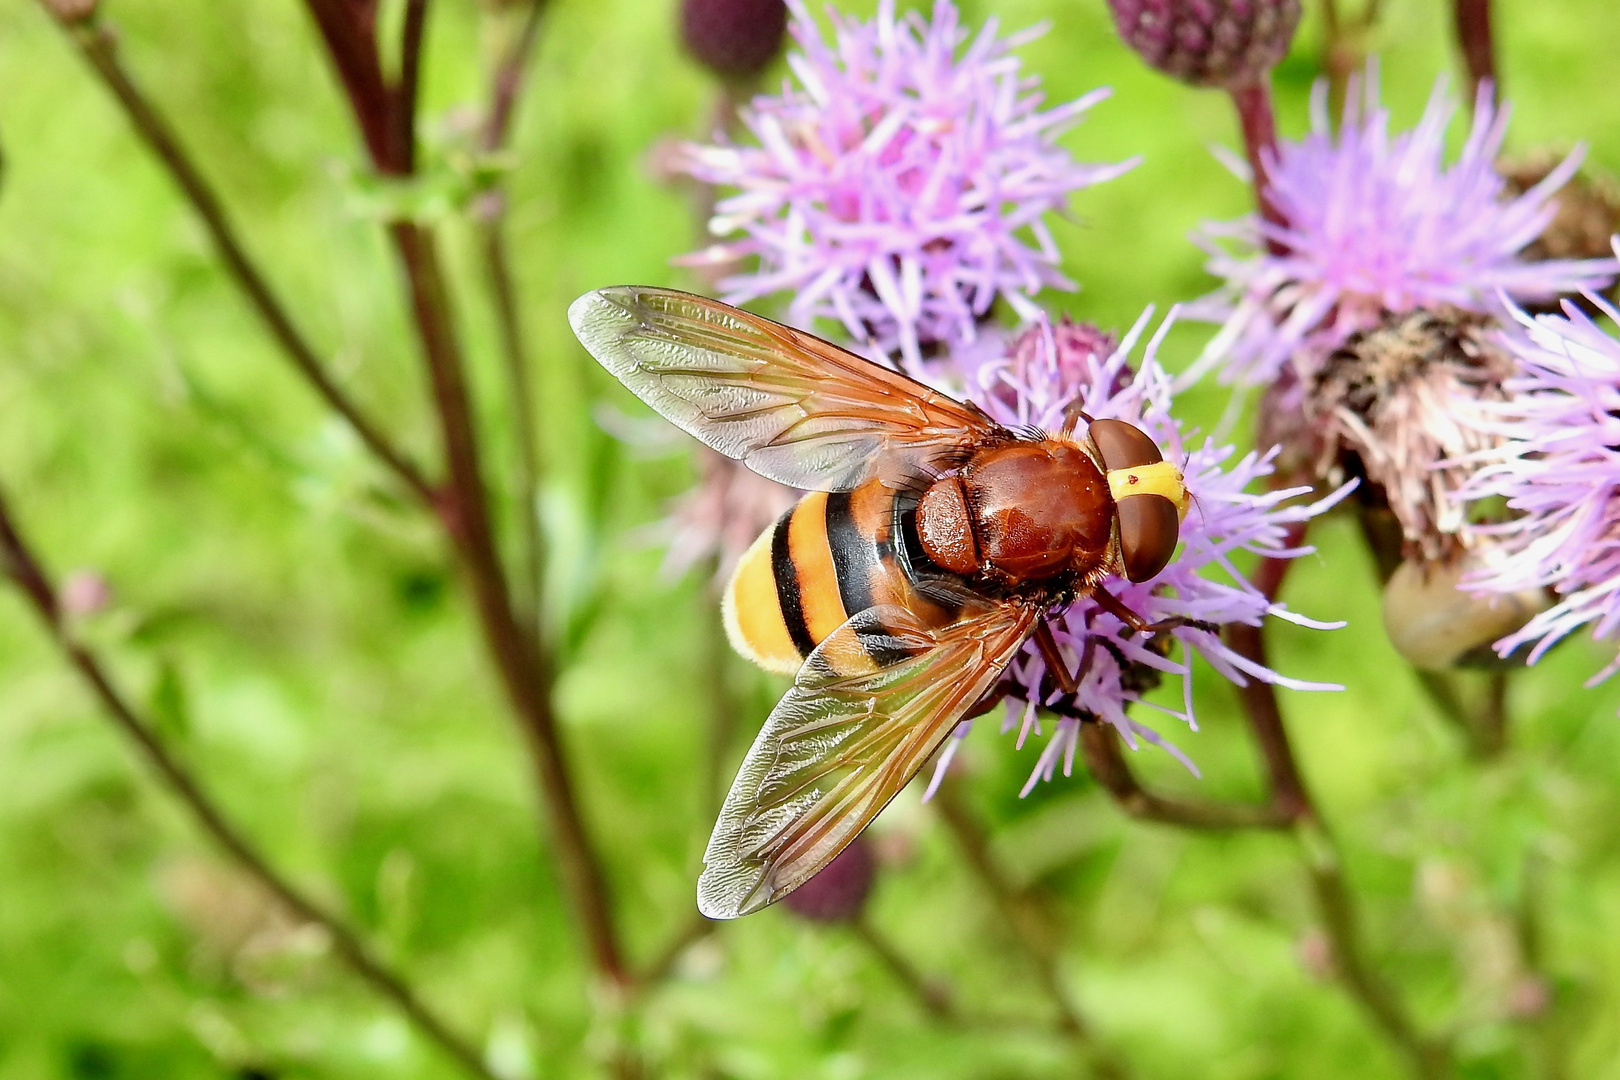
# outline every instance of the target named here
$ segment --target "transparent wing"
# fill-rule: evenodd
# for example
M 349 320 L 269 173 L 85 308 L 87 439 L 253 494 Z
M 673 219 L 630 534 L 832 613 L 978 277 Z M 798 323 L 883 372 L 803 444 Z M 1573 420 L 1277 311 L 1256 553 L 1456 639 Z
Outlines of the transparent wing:
M 873 477 L 911 471 L 1001 432 L 983 413 L 822 340 L 711 299 L 673 290 L 622 285 L 581 295 L 569 308 L 570 325 L 589 352 L 642 400 L 703 443 L 778 482 L 805 489 L 848 490 Z
M 726 799 L 705 855 L 705 868 L 698 885 L 698 909 L 710 919 L 734 918 L 771 904 L 804 883 L 843 849 L 914 776 L 966 712 L 989 690 L 1033 628 L 1039 610 L 1029 605 L 986 605 L 947 627 L 930 630 L 902 607 L 878 606 L 855 614 L 812 653 L 753 744 Z

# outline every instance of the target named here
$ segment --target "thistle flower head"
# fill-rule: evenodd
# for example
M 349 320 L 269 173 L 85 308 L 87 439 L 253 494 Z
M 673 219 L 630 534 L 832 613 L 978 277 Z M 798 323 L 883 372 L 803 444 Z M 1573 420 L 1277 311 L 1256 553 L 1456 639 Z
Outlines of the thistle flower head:
M 783 290 L 792 292 L 789 319 L 803 326 L 818 318 L 836 320 L 856 341 L 869 341 L 916 369 L 923 345 L 970 342 L 998 295 L 1032 318 L 1030 297 L 1044 287 L 1074 287 L 1057 271 L 1058 251 L 1042 217 L 1064 208 L 1071 192 L 1117 175 L 1132 166 L 1079 164 L 1056 141 L 1106 90 L 1046 111 L 1035 79 L 1023 73 L 1012 49 L 1031 35 L 998 36 L 994 19 L 970 36 L 949 0 L 936 0 L 931 21 L 913 12 L 897 18 L 892 0 L 881 0 L 876 18 L 868 24 L 831 12 L 835 41 L 826 42 L 801 1 L 789 0 L 797 49 L 788 58 L 797 83 L 754 100 L 742 117 L 759 144 L 686 146 L 682 165 L 694 178 L 736 191 L 720 201 L 710 226 L 721 242 L 682 261 L 696 265 L 757 256 L 757 269 L 722 280 L 725 299 L 736 304 Z
M 1209 270 L 1227 282 L 1219 296 L 1226 323 L 1196 370 L 1220 363 L 1227 378 L 1248 382 L 1271 381 L 1287 361 L 1300 365 L 1307 373 L 1352 333 L 1375 327 L 1386 314 L 1442 305 L 1500 315 L 1502 294 L 1517 300 L 1541 300 L 1606 285 L 1620 267 L 1614 259 L 1528 261 L 1522 254 L 1555 216 L 1551 198 L 1578 168 L 1580 152 L 1573 153 L 1528 190 L 1514 197 L 1496 168 L 1508 117 L 1493 105 L 1488 87 L 1482 87 L 1475 104 L 1473 124 L 1454 164 L 1446 166 L 1444 139 L 1457 104 L 1443 83 L 1438 84 L 1416 129 L 1391 136 L 1389 113 L 1378 102 L 1376 68 L 1370 65 L 1360 92 L 1350 93 L 1338 132 L 1330 129 L 1325 83 L 1312 96 L 1312 130 L 1302 141 L 1281 143 L 1268 171 L 1268 194 L 1285 225 L 1251 219 L 1207 228 L 1202 242 L 1211 255 Z
M 1108 0 L 1120 36 L 1153 67 L 1173 77 L 1198 86 L 1236 87 L 1257 82 L 1285 55 L 1301 16 L 1299 0 Z
M 1054 636 L 1070 665 L 1084 671 L 1078 694 L 1066 698 L 1049 677 L 1039 650 L 1031 643 L 1012 664 L 1001 687 L 1007 692 L 1004 730 L 1018 729 L 1020 748 L 1031 731 L 1041 732 L 1040 708 L 1056 712 L 1055 728 L 1024 790 L 1053 775 L 1060 762 L 1070 772 L 1082 719 L 1112 723 L 1133 748 L 1143 741 L 1164 745 L 1191 767 L 1154 729 L 1127 714 L 1129 707 L 1168 676 L 1182 679 L 1182 706 L 1165 711 L 1195 727 L 1191 671 L 1195 654 L 1235 685 L 1255 679 L 1301 689 L 1338 689 L 1290 679 L 1239 656 L 1223 643 L 1219 630 L 1232 622 L 1258 625 L 1267 614 L 1325 629 L 1267 598 L 1238 571 L 1232 559 L 1239 550 L 1288 559 L 1311 550 L 1289 545 L 1289 527 L 1325 511 L 1349 490 L 1350 484 L 1314 503 L 1297 501 L 1309 487 L 1253 493 L 1249 489 L 1272 473 L 1276 450 L 1239 456 L 1233 448 L 1207 440 L 1193 448 L 1172 414 L 1172 380 L 1156 359 L 1157 347 L 1175 317 L 1166 319 L 1133 370 L 1129 357 L 1147 329 L 1148 312 L 1111 353 L 1058 347 L 1079 337 L 1103 340 L 1096 332 L 1038 326 L 998 364 L 989 363 L 964 378 L 970 399 L 1006 426 L 1036 425 L 1056 430 L 1069 403 L 1076 400 L 1090 417 L 1123 419 L 1142 427 L 1182 470 L 1193 505 L 1181 527 L 1179 553 L 1159 575 L 1141 584 L 1112 579 L 1103 585 L 1127 607 L 1150 622 L 1184 618 L 1188 624 L 1150 637 L 1137 633 L 1086 596 L 1051 618 Z M 1011 403 L 1003 391 L 1009 386 L 1017 390 Z
M 1501 500 L 1520 515 L 1491 528 L 1501 547 L 1496 563 L 1473 578 L 1475 587 L 1495 594 L 1549 588 L 1559 601 L 1496 645 L 1502 656 L 1530 643 L 1529 662 L 1534 662 L 1557 641 L 1589 623 L 1596 639 L 1613 639 L 1620 631 L 1620 342 L 1572 303 L 1565 303 L 1562 315 L 1516 316 L 1524 332 L 1507 340 L 1522 372 L 1505 384 L 1510 395 L 1481 418 L 1486 431 L 1507 440 L 1484 459 L 1462 494 L 1471 500 Z M 1592 299 L 1609 321 L 1620 319 L 1612 306 Z M 1619 660 L 1598 677 L 1608 676 L 1620 665 Z

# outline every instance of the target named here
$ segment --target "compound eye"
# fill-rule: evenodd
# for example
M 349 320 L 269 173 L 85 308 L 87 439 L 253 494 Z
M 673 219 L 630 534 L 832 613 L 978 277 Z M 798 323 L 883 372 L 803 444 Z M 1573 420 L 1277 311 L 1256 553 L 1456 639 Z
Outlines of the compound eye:
M 1110 471 L 1133 468 L 1156 463 L 1163 460 L 1162 452 L 1152 438 L 1136 425 L 1114 419 L 1093 420 L 1089 427 L 1089 434 L 1100 455 L 1105 471 Z
M 1143 582 L 1157 575 L 1169 562 L 1177 545 L 1179 536 L 1179 516 L 1175 504 L 1168 498 L 1155 494 L 1129 495 L 1117 501 L 1117 508 L 1121 551 L 1127 578 L 1132 582 Z

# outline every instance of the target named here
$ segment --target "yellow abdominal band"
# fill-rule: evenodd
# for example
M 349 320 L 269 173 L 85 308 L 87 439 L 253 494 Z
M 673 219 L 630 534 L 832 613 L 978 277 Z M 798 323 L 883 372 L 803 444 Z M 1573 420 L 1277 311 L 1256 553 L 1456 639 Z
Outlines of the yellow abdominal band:
M 1156 494 L 1169 499 L 1176 507 L 1179 519 L 1184 519 L 1189 507 L 1189 500 L 1180 469 L 1166 460 L 1126 469 L 1111 470 L 1106 473 L 1111 493 L 1116 502 L 1130 495 Z

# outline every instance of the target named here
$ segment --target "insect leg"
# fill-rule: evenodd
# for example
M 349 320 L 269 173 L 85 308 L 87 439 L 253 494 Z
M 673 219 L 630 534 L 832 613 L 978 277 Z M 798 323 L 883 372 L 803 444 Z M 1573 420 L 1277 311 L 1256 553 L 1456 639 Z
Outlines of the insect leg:
M 1167 632 L 1182 627 L 1191 627 L 1217 633 L 1219 628 L 1211 623 L 1182 616 L 1174 616 L 1157 622 L 1149 623 L 1104 588 L 1099 587 L 1090 595 L 1098 607 L 1117 618 L 1136 631 L 1150 635 Z
M 1094 420 L 1082 407 L 1082 398 L 1075 398 L 1064 410 L 1061 432 L 1066 437 L 1072 436 L 1080 422 L 1084 421 L 1088 425 Z
M 1068 696 L 1078 693 L 1078 682 L 1065 661 L 1053 636 L 1048 622 L 1043 619 L 1037 624 L 1033 637 L 1049 672 L 1055 680 L 1061 692 Z

